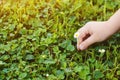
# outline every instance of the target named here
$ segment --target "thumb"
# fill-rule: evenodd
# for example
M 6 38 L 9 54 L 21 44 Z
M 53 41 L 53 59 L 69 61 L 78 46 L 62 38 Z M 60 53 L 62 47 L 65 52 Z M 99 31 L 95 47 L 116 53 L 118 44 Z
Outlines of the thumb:
M 81 43 L 79 47 L 81 49 L 79 50 L 84 50 L 90 46 L 91 45 L 95 43 L 96 41 L 94 35 L 92 35 L 89 37 Z

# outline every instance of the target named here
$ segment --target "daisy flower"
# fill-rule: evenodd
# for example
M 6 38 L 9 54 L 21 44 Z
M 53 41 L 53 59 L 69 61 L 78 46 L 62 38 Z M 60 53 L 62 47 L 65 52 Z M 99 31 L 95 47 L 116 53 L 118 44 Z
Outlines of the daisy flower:
M 97 52 L 104 53 L 105 53 L 105 49 L 99 49 L 99 51 Z
M 79 36 L 79 32 L 77 32 L 74 34 L 74 38 L 78 38 Z
M 47 78 L 49 75 L 50 74 L 46 74 Z

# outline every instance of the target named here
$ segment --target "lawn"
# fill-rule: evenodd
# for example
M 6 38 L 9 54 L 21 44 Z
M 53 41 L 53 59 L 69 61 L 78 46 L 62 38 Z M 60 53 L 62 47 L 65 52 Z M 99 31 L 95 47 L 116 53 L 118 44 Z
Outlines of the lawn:
M 115 34 L 107 40 L 103 42 L 94 44 L 88 49 L 84 51 L 78 51 L 76 47 L 76 39 L 74 39 L 74 34 L 80 27 L 84 26 L 86 22 L 93 21 L 104 21 L 109 19 L 109 17 L 113 15 L 116 10 L 120 8 L 120 0 L 0 0 L 0 80 L 120 80 L 120 33 Z

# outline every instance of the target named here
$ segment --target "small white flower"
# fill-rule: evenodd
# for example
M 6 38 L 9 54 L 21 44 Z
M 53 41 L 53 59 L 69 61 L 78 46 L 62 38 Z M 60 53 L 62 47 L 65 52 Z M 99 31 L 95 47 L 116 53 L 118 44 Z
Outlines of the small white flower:
M 10 32 L 10 37 L 12 37 L 16 35 L 12 33 L 11 34 Z
M 74 34 L 74 38 L 78 38 L 79 36 L 79 32 L 77 32 Z
M 42 55 L 42 58 L 46 58 L 46 55 Z
M 99 51 L 97 52 L 104 53 L 105 53 L 105 49 L 99 49 Z
M 50 74 L 46 74 L 47 78 L 49 75 Z

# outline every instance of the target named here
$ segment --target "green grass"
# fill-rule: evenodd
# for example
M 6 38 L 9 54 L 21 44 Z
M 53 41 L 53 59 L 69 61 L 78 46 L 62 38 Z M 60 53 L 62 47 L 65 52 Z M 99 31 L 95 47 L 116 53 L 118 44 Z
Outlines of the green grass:
M 73 37 L 74 33 L 88 21 L 103 21 L 108 19 L 119 8 L 120 0 L 13 0 L 1 0 L 0 3 L 0 80 L 57 80 L 119 80 L 120 78 L 120 33 L 113 35 L 110 39 L 105 41 L 101 43 L 97 43 L 93 45 L 88 49 L 84 51 L 77 51 L 76 46 L 76 41 Z M 99 50 L 101 49 L 105 49 L 105 53 L 100 53 Z

